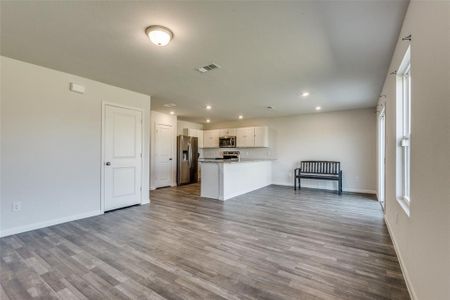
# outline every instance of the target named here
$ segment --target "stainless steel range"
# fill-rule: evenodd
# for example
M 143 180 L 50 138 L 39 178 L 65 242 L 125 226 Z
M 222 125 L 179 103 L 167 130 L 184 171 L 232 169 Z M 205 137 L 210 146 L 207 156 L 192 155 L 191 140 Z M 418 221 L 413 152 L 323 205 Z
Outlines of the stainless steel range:
M 234 151 L 223 151 L 222 154 L 223 159 L 230 160 L 239 161 L 240 159 L 240 151 L 236 150 L 232 150 Z

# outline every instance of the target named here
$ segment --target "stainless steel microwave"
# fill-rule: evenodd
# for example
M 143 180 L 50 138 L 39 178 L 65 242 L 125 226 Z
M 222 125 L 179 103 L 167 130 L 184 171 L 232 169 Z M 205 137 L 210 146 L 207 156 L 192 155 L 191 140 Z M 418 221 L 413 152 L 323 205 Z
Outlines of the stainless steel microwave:
M 236 148 L 236 136 L 221 136 L 223 137 L 219 137 L 219 147 L 222 148 Z

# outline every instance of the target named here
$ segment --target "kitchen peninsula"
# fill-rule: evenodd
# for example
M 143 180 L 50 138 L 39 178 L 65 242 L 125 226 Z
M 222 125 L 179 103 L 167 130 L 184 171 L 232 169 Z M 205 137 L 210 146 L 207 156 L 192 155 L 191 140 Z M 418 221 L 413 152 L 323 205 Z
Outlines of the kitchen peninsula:
M 264 159 L 242 159 L 238 160 L 222 159 L 205 159 L 200 160 L 201 166 L 201 196 L 221 200 L 226 200 L 237 196 L 266 186 L 271 184 L 271 178 L 272 160 Z

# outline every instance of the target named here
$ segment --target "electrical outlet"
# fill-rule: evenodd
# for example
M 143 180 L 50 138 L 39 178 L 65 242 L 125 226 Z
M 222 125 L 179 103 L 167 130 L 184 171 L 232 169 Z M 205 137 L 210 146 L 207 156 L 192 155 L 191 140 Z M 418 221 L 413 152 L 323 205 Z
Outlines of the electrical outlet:
M 21 210 L 22 206 L 22 202 L 20 201 L 14 201 L 12 206 L 12 210 L 13 212 L 17 212 Z

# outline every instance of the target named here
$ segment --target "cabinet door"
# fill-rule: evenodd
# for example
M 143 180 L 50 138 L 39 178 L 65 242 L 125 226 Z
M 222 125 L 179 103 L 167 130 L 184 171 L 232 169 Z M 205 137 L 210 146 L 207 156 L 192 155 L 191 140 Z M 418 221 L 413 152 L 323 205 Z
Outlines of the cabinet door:
M 198 143 L 198 147 L 200 148 L 204 148 L 204 141 L 203 130 L 199 129 L 197 131 Z
M 254 147 L 269 147 L 269 136 L 268 127 L 255 127 L 255 138 Z
M 219 129 L 218 131 L 219 137 L 226 136 L 228 135 L 227 132 L 229 130 L 225 129 Z
M 226 129 L 219 129 L 219 137 L 226 136 L 236 136 L 236 129 L 234 128 L 228 128 Z
M 227 130 L 227 135 L 230 136 L 235 136 L 237 135 L 236 130 L 236 128 L 230 128 L 225 130 Z
M 218 134 L 219 134 L 218 130 L 205 130 L 204 133 L 204 138 L 203 142 L 204 148 L 218 148 L 219 144 L 219 138 Z
M 247 127 L 245 128 L 238 128 L 236 132 L 237 140 L 237 147 L 254 147 L 255 138 L 255 134 L 254 127 Z

